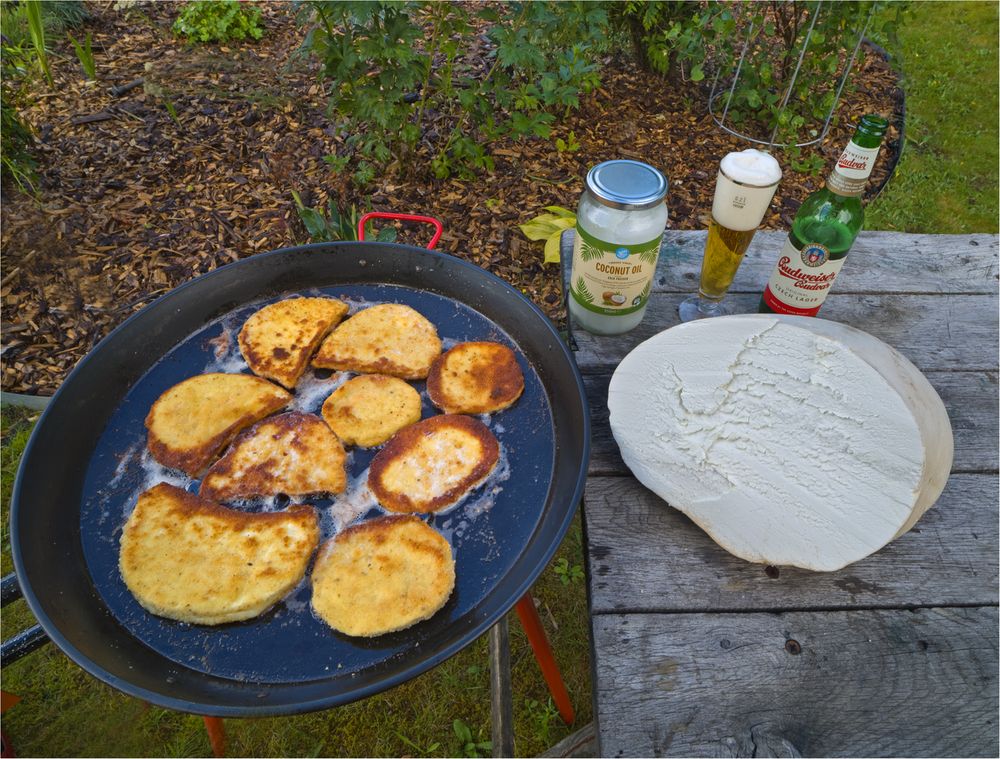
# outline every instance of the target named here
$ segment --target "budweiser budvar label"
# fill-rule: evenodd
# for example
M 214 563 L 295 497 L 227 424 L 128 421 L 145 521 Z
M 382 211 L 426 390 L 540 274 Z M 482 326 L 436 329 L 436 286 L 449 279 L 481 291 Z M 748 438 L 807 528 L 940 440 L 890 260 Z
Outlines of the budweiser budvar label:
M 847 257 L 831 260 L 829 250 L 823 245 L 816 243 L 806 243 L 799 251 L 790 236 L 786 241 L 763 295 L 764 302 L 771 310 L 777 313 L 806 316 L 815 316 L 822 305 L 838 273 Z
M 871 148 L 860 147 L 851 140 L 840 157 L 834 169 L 827 181 L 827 187 L 830 191 L 843 196 L 859 196 L 863 194 L 867 180 L 871 173 L 879 151 L 879 146 Z

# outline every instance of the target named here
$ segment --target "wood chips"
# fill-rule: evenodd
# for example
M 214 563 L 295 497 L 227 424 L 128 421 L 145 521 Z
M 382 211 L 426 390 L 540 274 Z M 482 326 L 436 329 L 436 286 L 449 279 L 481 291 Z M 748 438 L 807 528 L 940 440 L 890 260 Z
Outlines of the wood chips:
M 325 111 L 326 100 L 316 61 L 294 56 L 305 34 L 291 4 L 261 4 L 266 32 L 261 43 L 188 47 L 169 31 L 179 6 L 148 2 L 120 12 L 110 3 L 92 3 L 93 18 L 86 26 L 93 33 L 98 82 L 86 83 L 67 40 L 52 39 L 55 88 L 37 82 L 26 117 L 38 134 L 40 202 L 8 190 L 2 208 L 2 386 L 5 391 L 50 395 L 94 344 L 135 311 L 176 286 L 216 267 L 268 250 L 307 241 L 290 194 L 295 189 L 309 206 L 322 207 L 331 196 L 343 207 L 369 200 L 375 209 L 430 214 L 445 222 L 439 249 L 474 262 L 519 287 L 554 319 L 563 319 L 558 267 L 542 265 L 542 244 L 527 241 L 517 227 L 553 203 L 575 209 L 587 169 L 599 161 L 620 157 L 647 160 L 665 171 L 670 182 L 670 228 L 703 228 L 720 157 L 748 145 L 716 128 L 706 110 L 707 94 L 691 83 L 683 87 L 639 71 L 622 59 L 607 62 L 602 88 L 582 99 L 582 108 L 555 126 L 552 140 L 509 141 L 495 146 L 496 172 L 485 182 L 383 173 L 363 192 L 332 172 L 322 159 L 342 143 Z M 837 123 L 819 150 L 828 167 L 850 136 L 850 125 L 866 111 L 895 112 L 895 76 L 883 61 L 869 54 L 853 78 L 860 91 L 841 102 Z M 764 227 L 787 228 L 799 204 L 824 178 L 797 174 L 779 153 L 785 175 Z M 876 187 L 893 161 L 899 134 L 893 126 L 872 180 Z M 403 228 L 399 241 L 424 246 L 430 235 L 422 225 Z M 557 152 L 553 140 L 573 131 L 582 147 L 577 152 Z M 115 97 L 107 90 L 141 79 L 145 82 Z M 445 128 L 431 120 L 429 130 Z

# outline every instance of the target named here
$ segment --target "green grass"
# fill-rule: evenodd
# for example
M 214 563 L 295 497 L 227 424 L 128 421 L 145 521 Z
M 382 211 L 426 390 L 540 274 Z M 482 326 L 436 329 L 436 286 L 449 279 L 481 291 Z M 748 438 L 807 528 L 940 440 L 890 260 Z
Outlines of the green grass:
M 358 703 L 323 712 L 293 717 L 225 721 L 229 756 L 460 756 L 462 749 L 452 725 L 457 718 L 468 725 L 476 742 L 490 740 L 488 647 L 485 636 L 436 669 L 392 690 Z M 4 715 L 3 728 L 20 756 L 203 756 L 211 753 L 201 718 L 146 705 L 103 684 L 81 670 L 51 644 L 3 669 L 3 689 L 24 699 Z M 581 726 L 591 720 L 588 617 L 584 582 L 572 568 L 582 566 L 582 539 L 579 515 L 554 559 L 533 591 Z M 515 615 L 510 618 L 512 679 L 515 702 L 516 749 L 519 755 L 536 755 L 573 731 L 562 723 L 549 702 L 549 694 Z M 12 571 L 7 526 L 13 475 L 36 415 L 8 407 L 1 411 L 2 425 L 3 573 Z M 2 633 L 4 638 L 34 623 L 25 603 L 20 600 L 2 610 Z
M 998 231 L 998 5 L 992 2 L 913 2 L 900 23 L 898 48 L 886 43 L 902 71 L 907 105 L 906 146 L 896 172 L 884 191 L 867 209 L 865 227 L 919 233 L 951 233 L 994 232 Z

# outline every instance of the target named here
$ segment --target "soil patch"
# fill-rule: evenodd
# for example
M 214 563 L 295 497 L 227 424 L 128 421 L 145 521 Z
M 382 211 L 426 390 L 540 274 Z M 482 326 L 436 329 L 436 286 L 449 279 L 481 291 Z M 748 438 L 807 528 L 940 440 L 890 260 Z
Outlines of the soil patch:
M 555 320 L 563 319 L 558 267 L 542 265 L 542 245 L 526 240 L 517 227 L 553 203 L 575 209 L 588 167 L 617 156 L 644 160 L 664 170 L 670 182 L 670 228 L 705 228 L 720 156 L 749 145 L 717 128 L 707 111 L 707 92 L 691 84 L 672 84 L 615 59 L 608 62 L 602 87 L 584 100 L 580 109 L 556 125 L 552 140 L 511 141 L 495 147 L 496 172 L 475 180 L 379 177 L 363 192 L 332 172 L 322 160 L 339 145 L 313 61 L 294 56 L 305 34 L 289 4 L 264 4 L 265 38 L 258 44 L 188 47 L 169 32 L 178 7 L 167 3 L 142 5 L 120 13 L 110 3 L 95 6 L 87 27 L 93 34 L 99 82 L 84 83 L 71 48 L 56 40 L 55 87 L 41 93 L 26 115 L 39 134 L 40 202 L 9 191 L 2 206 L 2 386 L 5 391 L 50 395 L 92 346 L 129 315 L 177 285 L 217 267 L 260 252 L 309 241 L 290 196 L 296 189 L 306 203 L 322 207 L 331 196 L 343 207 L 370 201 L 374 209 L 428 214 L 442 219 L 446 230 L 437 248 L 474 262 L 519 287 Z M 867 111 L 898 116 L 896 76 L 880 56 L 868 53 L 852 75 L 858 92 L 840 103 L 835 126 L 817 150 L 828 167 L 851 135 L 851 125 Z M 821 185 L 825 176 L 796 173 L 779 151 L 785 175 L 763 227 L 786 229 L 804 197 Z M 900 134 L 894 124 L 870 185 L 878 187 L 895 159 Z M 425 245 L 427 232 L 420 226 L 401 230 L 399 242 Z M 553 140 L 574 131 L 581 149 L 559 153 Z M 142 77 L 146 84 L 115 98 L 107 89 Z

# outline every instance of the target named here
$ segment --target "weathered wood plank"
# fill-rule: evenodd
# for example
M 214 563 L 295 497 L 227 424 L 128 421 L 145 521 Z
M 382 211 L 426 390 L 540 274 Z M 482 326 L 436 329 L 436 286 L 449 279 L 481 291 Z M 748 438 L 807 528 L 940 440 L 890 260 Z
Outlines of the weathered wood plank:
M 776 570 L 744 561 L 726 552 L 695 524 L 631 477 L 589 477 L 584 499 L 592 612 L 596 613 L 735 610 L 774 610 L 830 608 L 995 604 L 998 600 L 998 479 L 996 475 L 952 475 L 940 499 L 909 532 L 871 556 L 836 572 L 826 573 L 783 567 Z
M 927 372 L 926 376 L 941 396 L 951 420 L 955 444 L 954 472 L 995 472 L 998 468 L 998 387 L 997 374 L 989 372 Z M 589 468 L 589 475 L 625 475 L 630 473 L 622 460 L 608 422 L 607 396 L 611 373 L 585 375 L 585 384 L 592 422 L 592 447 Z
M 837 293 L 882 292 L 959 293 L 993 293 L 998 287 L 998 236 L 986 234 L 966 235 L 920 235 L 891 232 L 861 232 L 850 253 L 850 260 L 838 277 L 835 287 Z M 668 231 L 665 236 L 654 282 L 654 292 L 690 293 L 697 290 L 707 231 Z M 731 292 L 761 293 L 787 237 L 787 231 L 761 232 L 756 234 L 736 275 Z M 568 230 L 563 241 L 563 251 L 570 251 L 566 261 L 571 260 L 573 230 Z
M 821 313 L 823 318 L 844 323 L 872 334 L 895 348 L 922 370 L 996 370 L 998 362 L 998 301 L 996 295 L 864 295 L 833 293 L 828 297 Z M 644 321 L 628 334 L 612 337 L 594 336 L 575 326 L 573 331 L 577 346 L 576 361 L 585 373 L 612 371 L 630 350 L 646 339 L 678 323 L 677 306 L 685 296 L 678 294 L 653 294 Z M 731 305 L 736 313 L 756 312 L 759 294 L 733 295 Z
M 594 643 L 600 652 L 596 664 L 597 722 L 602 756 L 997 756 L 997 608 L 991 608 L 940 609 L 768 614 L 598 615 L 593 620 Z

